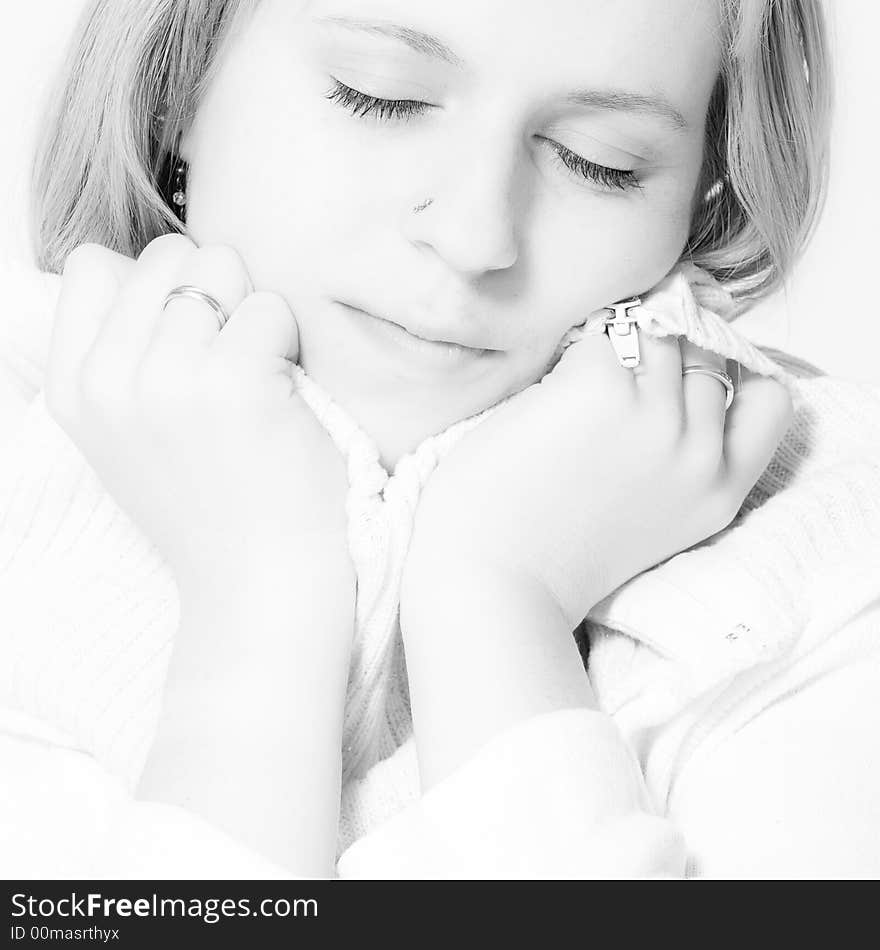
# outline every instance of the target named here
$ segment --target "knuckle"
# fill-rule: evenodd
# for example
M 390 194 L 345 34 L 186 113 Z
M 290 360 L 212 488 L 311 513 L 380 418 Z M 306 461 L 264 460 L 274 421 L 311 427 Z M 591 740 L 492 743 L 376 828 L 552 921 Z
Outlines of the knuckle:
M 99 252 L 106 250 L 94 242 L 85 242 L 78 245 L 69 252 L 65 259 L 62 271 L 62 275 L 66 277 L 73 273 L 93 266 L 98 262 Z
M 769 377 L 752 375 L 743 386 L 750 389 L 755 403 L 756 409 L 760 409 L 760 416 L 764 424 L 768 427 L 783 431 L 788 428 L 795 416 L 795 404 L 789 389 L 777 380 Z
M 134 262 L 126 256 L 96 242 L 85 242 L 76 246 L 66 257 L 62 273 L 66 274 L 70 271 L 77 272 L 84 270 L 102 269 L 114 274 L 118 266 L 130 265 Z
M 774 402 L 775 414 L 779 424 L 779 428 L 783 431 L 787 430 L 793 421 L 795 413 L 794 401 L 791 394 L 787 388 L 775 380 L 771 380 L 774 391 Z
M 62 290 L 59 307 L 68 306 L 71 300 L 90 299 L 96 294 L 108 302 L 113 299 L 134 263 L 131 259 L 99 244 L 86 242 L 75 247 L 66 257 L 62 271 Z
M 183 258 L 194 250 L 195 246 L 192 240 L 181 234 L 171 233 L 158 236 L 148 243 L 142 250 L 138 257 L 139 261 L 151 261 L 155 258 Z
M 211 244 L 198 248 L 198 252 L 200 266 L 204 266 L 224 275 L 227 281 L 239 283 L 243 294 L 251 289 L 250 279 L 243 260 L 239 253 L 231 246 L 223 244 Z
M 248 302 L 249 306 L 260 309 L 264 312 L 271 314 L 276 314 L 292 321 L 292 315 L 286 302 L 282 296 L 276 292 L 265 290 L 258 290 L 249 295 Z
M 295 352 L 299 347 L 299 327 L 293 312 L 282 295 L 269 291 L 255 291 L 247 296 L 237 309 L 233 317 L 238 325 L 244 327 L 248 333 L 273 340 L 278 347 L 282 347 L 285 352 Z

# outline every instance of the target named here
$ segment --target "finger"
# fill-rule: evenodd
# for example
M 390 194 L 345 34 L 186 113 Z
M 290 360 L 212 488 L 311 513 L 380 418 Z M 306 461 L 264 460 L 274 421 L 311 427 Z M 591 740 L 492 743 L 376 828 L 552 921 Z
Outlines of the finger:
M 647 401 L 653 404 L 661 403 L 672 411 L 683 413 L 683 400 L 681 382 L 682 357 L 679 337 L 673 336 L 657 337 L 639 330 L 640 364 L 632 370 L 640 395 Z
M 742 369 L 743 381 L 727 414 L 724 442 L 725 467 L 730 477 L 745 493 L 756 483 L 772 458 L 781 440 L 790 426 L 793 416 L 793 406 L 791 396 L 783 385 L 772 379 L 751 373 Z
M 58 415 L 75 412 L 78 396 L 78 383 L 83 362 L 97 339 L 108 313 L 112 308 L 127 274 L 134 265 L 134 261 L 97 244 L 82 244 L 69 254 L 64 264 L 62 284 L 53 321 L 53 329 L 47 362 L 45 393 L 47 403 Z
M 631 372 L 620 365 L 605 333 L 587 334 L 567 347 L 550 373 L 542 377 L 541 384 L 552 387 L 559 385 L 582 387 L 588 380 L 591 390 L 597 389 L 608 399 L 615 399 L 615 394 L 632 396 L 635 392 L 635 382 Z
M 720 372 L 726 372 L 727 359 L 697 346 L 689 340 L 682 339 L 682 374 L 681 384 L 683 392 L 686 421 L 689 429 L 699 440 L 701 444 L 722 447 L 725 424 L 725 409 L 727 391 L 721 381 L 704 373 L 693 372 L 685 373 L 687 367 L 704 367 Z
M 280 357 L 293 362 L 298 361 L 299 349 L 298 325 L 292 312 L 284 299 L 278 294 L 267 292 L 255 292 L 246 297 L 217 336 L 213 346 L 215 351 L 235 358 L 245 354 L 260 360 Z
M 182 264 L 197 247 L 191 240 L 181 235 L 173 234 L 155 238 L 141 253 L 136 264 L 130 271 L 129 279 L 122 284 L 115 304 L 108 315 L 95 343 L 95 355 L 104 362 L 113 364 L 113 373 L 122 376 L 130 376 L 140 361 L 155 331 L 161 312 L 161 305 L 171 283 Z
M 552 376 L 561 377 L 572 371 L 582 374 L 589 371 L 594 379 L 601 378 L 609 388 L 609 399 L 616 387 L 625 387 L 625 391 L 640 395 L 649 402 L 660 403 L 670 412 L 682 412 L 681 373 L 681 355 L 678 336 L 655 337 L 633 327 L 629 332 L 637 334 L 640 362 L 636 368 L 630 368 L 621 364 L 615 342 L 607 333 L 591 334 L 567 348 Z
M 220 304 L 228 317 L 254 289 L 242 259 L 233 248 L 222 245 L 211 245 L 194 249 L 181 263 L 165 293 L 178 286 L 192 286 L 207 294 Z M 204 349 L 215 341 L 220 331 L 220 322 L 216 313 L 208 303 L 189 297 L 176 297 L 165 304 L 164 296 L 151 347 L 162 349 L 168 348 L 181 355 Z

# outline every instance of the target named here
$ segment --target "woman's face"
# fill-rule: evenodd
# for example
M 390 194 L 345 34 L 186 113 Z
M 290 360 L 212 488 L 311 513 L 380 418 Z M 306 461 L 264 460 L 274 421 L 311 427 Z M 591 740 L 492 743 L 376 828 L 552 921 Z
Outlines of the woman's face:
M 705 116 L 719 65 L 717 0 L 548 0 L 540 3 L 497 0 L 264 0 L 229 39 L 181 152 L 190 163 L 188 225 L 196 243 L 226 243 L 239 250 L 257 287 L 283 294 L 299 322 L 302 366 L 376 440 L 388 468 L 426 437 L 539 380 L 550 367 L 561 336 L 595 310 L 649 289 L 675 265 L 686 240 L 700 176 Z M 450 346 L 396 333 L 387 320 Z M 405 100 L 392 106 L 374 100 Z

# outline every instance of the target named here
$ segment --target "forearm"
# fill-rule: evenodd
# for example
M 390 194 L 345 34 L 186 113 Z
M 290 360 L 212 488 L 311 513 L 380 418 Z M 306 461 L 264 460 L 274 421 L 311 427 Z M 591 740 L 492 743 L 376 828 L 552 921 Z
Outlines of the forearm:
M 181 622 L 167 680 L 158 732 L 137 792 L 138 797 L 185 806 L 299 875 L 326 876 L 332 874 L 335 855 L 340 787 L 342 724 L 353 622 L 354 580 L 349 566 L 319 555 L 292 559 L 288 553 L 283 560 L 265 558 L 239 575 L 181 590 Z
M 507 583 L 499 576 L 469 570 L 459 561 L 449 560 L 457 566 L 417 573 L 418 579 L 407 579 L 401 600 L 401 618 L 422 787 L 425 791 L 464 763 L 491 738 L 519 722 L 561 708 L 595 708 L 592 691 L 571 630 L 559 612 L 532 590 Z

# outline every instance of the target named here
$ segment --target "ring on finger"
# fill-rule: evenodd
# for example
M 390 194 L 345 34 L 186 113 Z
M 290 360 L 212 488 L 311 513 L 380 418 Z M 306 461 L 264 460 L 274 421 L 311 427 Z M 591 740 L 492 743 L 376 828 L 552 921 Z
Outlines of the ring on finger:
M 221 330 L 230 317 L 222 304 L 214 297 L 205 291 L 193 285 L 181 285 L 172 289 L 165 297 L 162 308 L 163 312 L 173 300 L 179 298 L 191 298 L 207 304 L 214 312 Z
M 695 373 L 704 374 L 718 380 L 725 388 L 726 392 L 725 411 L 729 408 L 733 401 L 735 392 L 734 384 L 732 379 L 727 373 L 707 364 L 689 364 L 682 367 L 682 377 L 690 373 Z
M 605 317 L 604 328 L 614 349 L 620 366 L 633 370 L 641 364 L 641 358 L 637 317 L 630 313 L 632 309 L 641 305 L 641 298 L 633 298 L 618 302 L 606 308 L 612 316 Z M 726 393 L 724 411 L 728 410 L 734 399 L 735 391 L 733 380 L 726 372 L 708 364 L 685 364 L 682 368 L 682 377 L 690 373 L 699 373 L 708 375 L 722 383 Z M 737 365 L 738 376 L 741 380 L 739 363 Z

